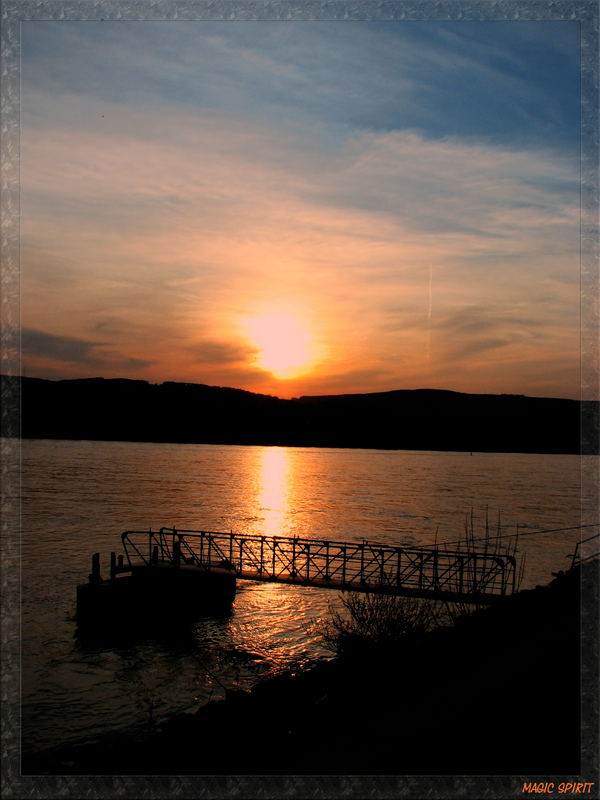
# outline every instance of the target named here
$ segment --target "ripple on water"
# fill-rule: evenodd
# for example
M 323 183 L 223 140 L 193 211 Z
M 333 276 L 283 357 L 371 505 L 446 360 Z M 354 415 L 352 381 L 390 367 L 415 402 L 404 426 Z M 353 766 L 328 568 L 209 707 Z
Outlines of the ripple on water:
M 195 708 L 230 687 L 248 688 L 265 674 L 327 655 L 315 621 L 327 617 L 330 604 L 339 604 L 339 593 L 284 585 L 241 583 L 231 615 L 220 619 L 200 618 L 184 642 L 165 637 L 102 647 L 79 641 L 73 616 L 76 584 L 87 580 L 92 552 L 102 552 L 105 565 L 111 550 L 119 550 L 121 531 L 164 526 L 359 541 L 365 538 L 389 544 L 422 544 L 459 538 L 464 533 L 465 517 L 473 507 L 477 532 L 484 530 L 486 505 L 493 526 L 500 510 L 503 532 L 513 532 L 518 522 L 521 532 L 579 524 L 580 485 L 579 457 L 571 456 L 441 453 L 361 450 L 41 441 L 22 442 L 22 603 L 22 731 L 25 750 L 81 741 L 93 742 L 108 731 L 147 731 L 151 707 L 154 723 Z M 527 584 L 549 581 L 552 570 L 565 566 L 578 534 L 573 532 L 521 539 L 527 558 Z

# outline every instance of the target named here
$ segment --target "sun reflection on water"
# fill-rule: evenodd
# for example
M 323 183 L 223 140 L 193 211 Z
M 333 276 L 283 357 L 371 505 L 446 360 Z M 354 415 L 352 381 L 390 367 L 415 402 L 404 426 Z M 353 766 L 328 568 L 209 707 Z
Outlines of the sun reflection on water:
M 290 471 L 286 449 L 275 447 L 267 447 L 263 451 L 259 477 L 260 487 L 258 504 L 263 517 L 263 527 L 262 534 L 266 536 L 273 536 L 284 535 L 285 521 L 288 513 L 289 481 Z

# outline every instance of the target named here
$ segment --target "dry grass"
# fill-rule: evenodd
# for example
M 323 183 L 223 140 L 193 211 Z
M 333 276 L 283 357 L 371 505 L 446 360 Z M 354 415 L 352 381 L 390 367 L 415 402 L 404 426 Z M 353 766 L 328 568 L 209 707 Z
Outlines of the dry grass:
M 321 625 L 321 632 L 327 648 L 339 655 L 357 654 L 375 649 L 394 649 L 400 644 L 420 637 L 438 625 L 438 605 L 427 600 L 376 593 L 364 593 L 350 592 L 341 599 L 345 612 L 330 610 L 331 618 Z

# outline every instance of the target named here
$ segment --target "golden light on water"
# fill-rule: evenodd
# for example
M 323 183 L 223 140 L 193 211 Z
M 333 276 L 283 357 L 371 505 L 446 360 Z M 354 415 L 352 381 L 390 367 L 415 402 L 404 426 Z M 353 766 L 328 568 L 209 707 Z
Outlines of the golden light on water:
M 263 514 L 264 522 L 264 529 L 261 533 L 266 536 L 277 536 L 282 535 L 288 504 L 288 491 L 289 467 L 285 450 L 281 448 L 270 447 L 264 448 L 260 474 L 260 483 L 259 506 Z

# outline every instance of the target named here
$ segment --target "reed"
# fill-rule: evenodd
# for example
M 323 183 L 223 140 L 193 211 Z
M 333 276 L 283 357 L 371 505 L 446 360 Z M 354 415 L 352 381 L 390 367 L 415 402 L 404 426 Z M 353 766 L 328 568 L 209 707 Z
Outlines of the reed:
M 329 607 L 330 618 L 319 624 L 318 628 L 327 649 L 339 655 L 364 652 L 374 649 L 394 649 L 400 644 L 420 637 L 436 627 L 452 625 L 458 620 L 475 612 L 485 606 L 475 597 L 469 601 L 427 600 L 386 594 L 349 592 L 342 597 L 342 611 Z M 440 546 L 453 544 L 468 555 L 482 552 L 489 556 L 516 557 L 519 534 L 518 524 L 514 535 L 507 535 L 504 530 L 499 510 L 495 527 L 490 523 L 488 507 L 486 505 L 482 536 L 478 534 L 475 514 L 473 508 L 465 515 L 464 535 L 455 542 L 439 542 Z M 516 578 L 515 589 L 519 590 L 523 576 L 525 561 L 522 556 Z M 438 528 L 435 534 L 435 545 L 438 545 Z M 471 574 L 466 577 L 474 583 L 475 576 Z M 469 559 L 468 564 L 475 563 Z
M 330 619 L 321 624 L 320 632 L 327 648 L 338 655 L 353 655 L 371 652 L 375 649 L 380 650 L 396 649 L 399 644 L 419 638 L 439 624 L 437 604 L 432 601 L 377 593 L 365 593 L 351 592 L 342 597 L 343 612 L 330 608 Z

